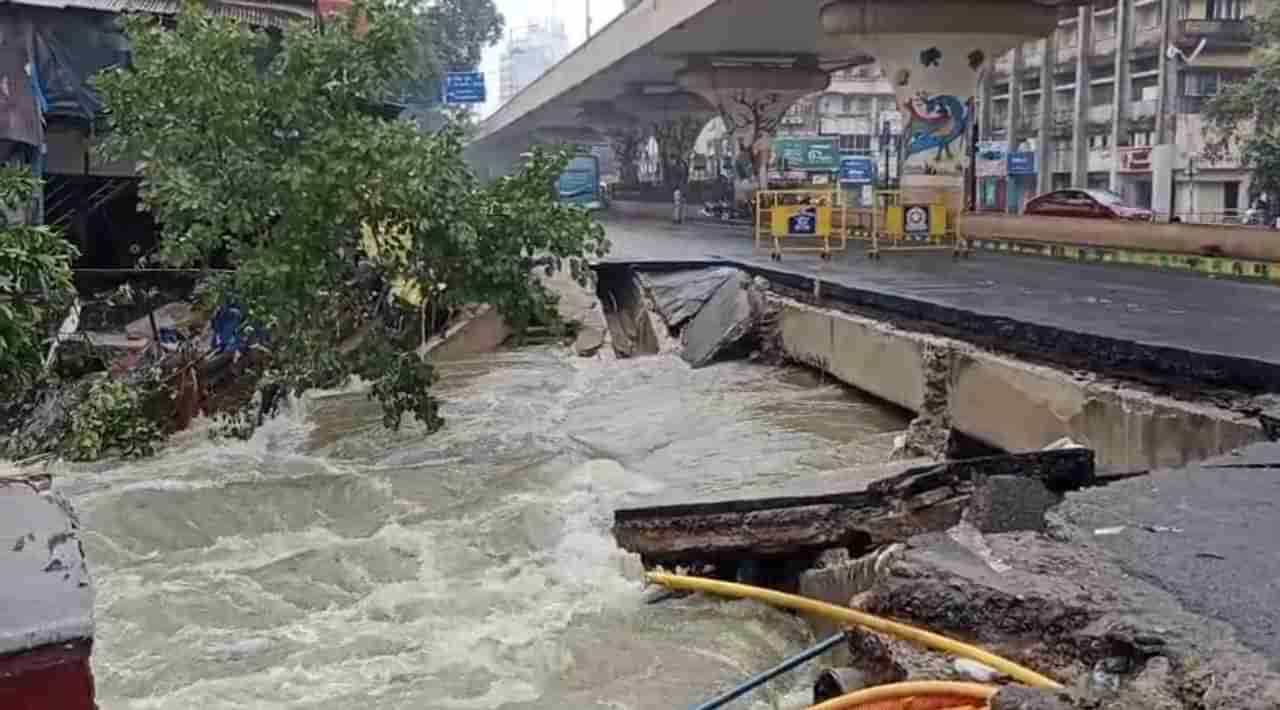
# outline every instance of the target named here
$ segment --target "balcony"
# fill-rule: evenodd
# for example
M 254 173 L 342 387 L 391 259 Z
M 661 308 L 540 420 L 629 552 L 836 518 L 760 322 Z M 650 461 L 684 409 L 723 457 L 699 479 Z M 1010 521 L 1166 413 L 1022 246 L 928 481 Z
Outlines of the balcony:
M 1139 119 L 1154 118 L 1158 112 L 1159 104 L 1158 100 L 1152 99 L 1132 102 L 1130 106 L 1130 117 L 1133 119 Z
M 1235 20 L 1213 19 L 1184 19 L 1179 23 L 1180 34 L 1185 38 L 1198 40 L 1202 38 L 1227 42 L 1247 44 L 1251 38 L 1249 21 L 1243 19 Z
M 1035 133 L 1039 131 L 1040 114 L 1037 110 L 1033 112 L 1023 112 L 1020 116 L 1017 128 L 1020 135 L 1026 135 Z

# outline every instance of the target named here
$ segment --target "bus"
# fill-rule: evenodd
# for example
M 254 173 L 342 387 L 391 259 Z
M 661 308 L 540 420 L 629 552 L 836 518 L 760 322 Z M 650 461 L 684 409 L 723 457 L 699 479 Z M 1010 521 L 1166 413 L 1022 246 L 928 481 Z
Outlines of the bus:
M 605 197 L 602 190 L 599 158 L 592 154 L 580 154 L 573 157 L 559 177 L 556 183 L 557 198 L 561 203 L 579 206 L 587 210 L 597 210 L 605 208 Z

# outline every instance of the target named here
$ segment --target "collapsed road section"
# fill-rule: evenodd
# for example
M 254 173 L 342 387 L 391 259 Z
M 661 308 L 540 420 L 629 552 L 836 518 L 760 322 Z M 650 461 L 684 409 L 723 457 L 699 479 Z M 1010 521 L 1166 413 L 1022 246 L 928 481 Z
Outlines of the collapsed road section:
M 788 360 L 816 368 L 846 384 L 918 414 L 918 420 L 908 433 L 907 452 L 937 458 L 961 436 L 1002 452 L 1037 451 L 1065 439 L 1094 450 L 1103 474 L 1129 473 L 1189 464 L 1262 439 L 1260 395 L 1280 390 L 1280 379 L 1260 361 L 1238 367 L 1224 361 L 1227 356 L 1119 342 L 1080 331 L 1058 336 L 1065 350 L 1096 352 L 1088 367 L 1068 367 L 1043 356 L 1046 342 L 1034 323 L 1000 329 L 980 318 L 967 330 L 956 327 L 955 314 L 941 314 L 942 322 L 923 320 L 937 309 L 921 301 L 914 309 L 915 321 L 899 317 L 909 305 L 898 303 L 891 312 L 874 309 L 869 296 L 784 272 L 714 263 L 694 268 L 692 263 L 612 263 L 598 265 L 601 300 L 623 357 L 659 351 L 661 342 L 678 338 L 681 355 L 696 367 L 724 357 L 753 355 L 773 361 Z M 1205 377 L 1202 388 L 1187 382 Z
M 973 643 L 1054 679 L 1061 690 L 1000 692 L 989 707 L 1033 710 L 1138 707 L 1176 710 L 1280 707 L 1280 682 L 1266 629 L 1276 624 L 1274 593 L 1253 585 L 1254 594 L 1224 594 L 1215 578 L 1260 579 L 1273 569 L 1272 553 L 1239 536 L 1235 556 L 1207 550 L 1226 519 L 1265 532 L 1270 514 L 1234 503 L 1240 496 L 1269 497 L 1264 477 L 1240 484 L 1249 492 L 1203 494 L 1216 477 L 1280 467 L 1259 423 L 1258 388 L 1240 386 L 1214 357 L 1184 352 L 1136 377 L 1104 356 L 1092 372 L 1016 356 L 1022 344 L 1015 336 L 996 349 L 980 338 L 964 339 L 833 298 L 831 291 L 796 289 L 792 275 L 773 282 L 768 271 L 718 263 L 697 269 L 609 264 L 600 268 L 600 292 L 611 323 L 626 323 L 651 346 L 617 354 L 624 357 L 677 348 L 692 366 L 734 356 L 806 365 L 917 414 L 890 461 L 714 495 L 672 489 L 614 511 L 614 537 L 652 569 L 671 569 L 780 590 L 912 624 Z M 824 659 L 813 690 L 815 702 L 874 686 L 921 679 L 1004 685 L 1012 680 L 993 667 L 944 655 L 880 633 L 855 629 Z M 1213 397 L 1195 397 L 1195 372 L 1212 372 Z M 814 632 L 825 638 L 838 629 L 829 619 L 812 617 Z M 1107 353 L 1139 353 L 1143 346 L 1109 343 Z M 1218 562 L 1221 569 L 1188 572 Z M 1091 336 L 1075 333 L 1077 347 Z

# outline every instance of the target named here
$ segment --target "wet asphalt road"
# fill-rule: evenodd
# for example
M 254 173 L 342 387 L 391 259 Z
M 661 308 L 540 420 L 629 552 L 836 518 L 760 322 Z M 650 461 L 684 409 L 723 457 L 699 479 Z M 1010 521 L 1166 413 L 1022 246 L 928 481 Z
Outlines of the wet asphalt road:
M 1128 572 L 1175 594 L 1190 611 L 1231 624 L 1244 644 L 1271 660 L 1272 667 L 1280 671 L 1280 443 L 1263 443 L 1193 466 L 1149 475 L 1070 495 L 1059 511 L 1117 559 Z
M 1149 270 L 1128 266 L 1076 263 L 1030 257 L 979 253 L 968 259 L 955 261 L 949 253 L 886 254 L 878 263 L 867 259 L 859 242 L 849 242 L 849 250 L 824 263 L 813 254 L 786 254 L 780 264 L 770 261 L 767 249 L 754 250 L 751 236 L 745 229 L 694 223 L 677 226 L 658 220 L 609 218 L 605 226 L 613 247 L 607 261 L 723 259 L 811 276 L 819 273 L 824 280 L 963 310 L 1094 335 L 1201 353 L 1226 355 L 1280 365 L 1280 342 L 1273 325 L 1280 322 L 1280 287 L 1188 273 Z

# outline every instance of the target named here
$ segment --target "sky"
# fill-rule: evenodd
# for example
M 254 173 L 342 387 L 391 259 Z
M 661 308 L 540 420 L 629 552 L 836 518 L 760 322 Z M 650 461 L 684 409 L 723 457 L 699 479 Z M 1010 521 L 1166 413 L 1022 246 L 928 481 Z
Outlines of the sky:
M 571 51 L 583 43 L 585 32 L 586 4 L 590 2 L 593 33 L 598 31 L 617 16 L 623 10 L 623 0 L 495 0 L 495 4 L 506 20 L 506 28 L 522 26 L 531 20 L 547 17 L 557 17 L 565 23 Z M 498 108 L 499 68 L 499 58 L 505 40 L 485 50 L 482 58 L 481 69 L 485 74 L 488 100 L 480 112 L 482 117 L 487 116 Z

